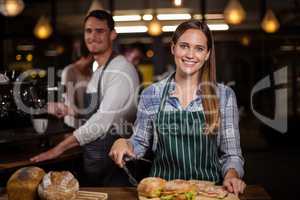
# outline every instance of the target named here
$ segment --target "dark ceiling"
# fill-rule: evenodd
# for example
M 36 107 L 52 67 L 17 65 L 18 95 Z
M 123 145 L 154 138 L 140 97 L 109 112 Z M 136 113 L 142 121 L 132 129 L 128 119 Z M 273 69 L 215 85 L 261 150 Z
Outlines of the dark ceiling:
M 32 28 L 41 15 L 51 16 L 54 22 L 58 31 L 63 34 L 79 34 L 82 29 L 82 20 L 91 5 L 92 0 L 24 0 L 25 8 L 22 14 L 14 18 L 1 18 L 1 22 L 5 22 L 4 30 L 5 34 L 19 33 L 19 29 L 32 29 Z M 247 13 L 247 17 L 244 23 L 238 26 L 233 26 L 231 30 L 256 30 L 260 28 L 260 22 L 266 8 L 272 8 L 280 23 L 281 27 L 300 27 L 300 0 L 239 0 Z M 135 14 L 142 14 L 152 9 L 157 8 L 158 10 L 167 8 L 172 9 L 176 8 L 172 4 L 172 0 L 112 0 L 114 1 L 106 0 L 100 1 L 105 9 L 109 9 L 113 5 L 115 12 L 125 12 Z M 206 0 L 205 3 L 206 6 L 205 13 L 222 13 L 229 0 Z M 201 7 L 203 1 L 199 0 L 183 0 L 182 8 L 184 8 L 191 13 L 200 13 L 202 8 Z M 182 12 L 178 9 L 173 11 L 176 12 Z

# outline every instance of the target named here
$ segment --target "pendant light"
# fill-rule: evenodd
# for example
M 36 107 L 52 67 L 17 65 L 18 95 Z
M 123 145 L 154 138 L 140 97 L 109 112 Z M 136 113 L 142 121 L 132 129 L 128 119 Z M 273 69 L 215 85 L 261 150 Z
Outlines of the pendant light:
M 246 13 L 242 6 L 238 0 L 230 0 L 226 7 L 224 11 L 224 15 L 225 21 L 229 23 L 230 24 L 236 25 L 241 23 L 245 18 L 246 17 Z
M 91 4 L 87 13 L 87 16 L 91 11 L 96 10 L 104 10 L 102 3 L 98 0 L 92 0 Z
M 148 25 L 148 33 L 152 36 L 157 36 L 161 34 L 162 32 L 162 27 L 160 23 L 157 18 L 157 16 L 154 12 L 153 18 Z
M 276 17 L 274 13 L 271 9 L 268 9 L 266 12 L 266 13 L 262 21 L 261 26 L 264 31 L 268 33 L 272 33 L 276 32 L 279 28 L 280 26 L 279 22 Z
M 178 7 L 182 5 L 182 0 L 173 0 L 173 4 Z
M 153 17 L 151 21 L 149 22 L 148 27 L 148 31 L 149 35 L 154 36 L 159 36 L 162 32 L 162 27 L 158 19 L 157 18 L 156 5 L 156 1 L 152 2 L 155 5 L 151 6 L 154 8 Z
M 0 0 L 0 11 L 3 15 L 8 17 L 12 17 L 16 16 L 22 12 L 24 8 L 24 4 L 23 0 Z
M 53 31 L 52 27 L 50 23 L 50 21 L 47 17 L 43 16 L 38 20 L 38 21 L 36 25 L 35 26 L 34 30 L 34 34 L 37 38 L 41 39 L 45 39 L 49 38 Z

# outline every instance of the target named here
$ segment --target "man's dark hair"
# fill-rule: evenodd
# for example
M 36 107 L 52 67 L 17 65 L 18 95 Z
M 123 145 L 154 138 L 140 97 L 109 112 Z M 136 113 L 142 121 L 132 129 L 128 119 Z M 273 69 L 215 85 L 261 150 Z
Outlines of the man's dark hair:
M 94 17 L 102 21 L 106 21 L 108 26 L 110 30 L 114 30 L 115 24 L 113 18 L 111 14 L 104 10 L 94 10 L 92 11 L 85 17 L 84 22 L 85 24 L 89 17 Z

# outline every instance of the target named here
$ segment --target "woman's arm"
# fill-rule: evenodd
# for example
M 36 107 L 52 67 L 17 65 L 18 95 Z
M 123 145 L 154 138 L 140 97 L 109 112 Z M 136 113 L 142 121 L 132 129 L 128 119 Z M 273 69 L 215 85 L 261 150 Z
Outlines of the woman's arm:
M 220 139 L 219 146 L 220 157 L 220 161 L 222 168 L 222 174 L 224 178 L 223 185 L 227 188 L 229 192 L 234 192 L 235 194 L 242 193 L 244 189 L 245 185 L 241 178 L 243 177 L 244 171 L 243 167 L 244 161 L 240 145 L 239 120 L 236 98 L 233 90 L 225 86 L 220 86 L 223 87 L 220 91 L 221 107 L 221 123 L 219 135 Z
M 131 157 L 143 157 L 145 153 L 149 147 L 153 136 L 153 119 L 155 114 L 157 110 L 157 106 L 152 103 L 153 102 L 151 98 L 155 98 L 154 93 L 154 88 L 150 87 L 145 90 L 141 96 L 139 103 L 136 122 L 135 121 L 134 133 L 129 140 L 124 139 L 120 139 L 116 141 L 111 149 L 110 154 L 111 158 L 122 168 L 124 164 L 123 158 L 125 154 Z

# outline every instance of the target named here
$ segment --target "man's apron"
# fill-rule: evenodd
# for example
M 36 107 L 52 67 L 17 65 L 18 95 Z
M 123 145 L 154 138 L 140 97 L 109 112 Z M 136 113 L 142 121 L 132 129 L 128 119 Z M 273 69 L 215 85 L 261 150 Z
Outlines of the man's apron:
M 112 126 L 109 131 L 104 136 L 99 138 L 94 141 L 83 146 L 83 151 L 84 167 L 85 175 L 84 179 L 87 180 L 87 185 L 92 186 L 125 186 L 129 185 L 128 180 L 126 175 L 112 160 L 108 155 L 111 147 L 115 141 L 121 137 L 116 133 L 112 132 Z M 103 75 L 107 67 L 113 58 L 117 55 L 113 52 L 104 66 L 99 78 L 98 87 L 97 92 L 93 93 L 86 93 L 84 99 L 85 108 L 89 109 L 88 113 L 84 115 L 84 120 L 87 121 L 99 108 L 101 101 L 101 83 Z

